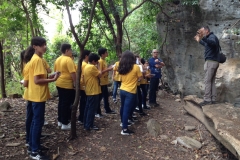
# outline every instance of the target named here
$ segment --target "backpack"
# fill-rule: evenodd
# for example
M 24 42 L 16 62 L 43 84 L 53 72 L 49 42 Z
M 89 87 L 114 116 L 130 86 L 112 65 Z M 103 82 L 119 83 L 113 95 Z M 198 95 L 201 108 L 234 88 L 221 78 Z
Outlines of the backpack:
M 219 63 L 224 63 L 226 60 L 227 59 L 225 54 L 223 54 L 221 48 L 219 44 L 219 54 L 218 59 Z

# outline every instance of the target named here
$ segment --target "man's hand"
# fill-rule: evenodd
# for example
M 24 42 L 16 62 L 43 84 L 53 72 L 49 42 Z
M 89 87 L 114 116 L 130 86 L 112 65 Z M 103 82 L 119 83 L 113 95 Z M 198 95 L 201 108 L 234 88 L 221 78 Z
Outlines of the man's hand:
M 201 39 L 199 35 L 197 35 L 193 38 L 198 42 L 201 40 Z

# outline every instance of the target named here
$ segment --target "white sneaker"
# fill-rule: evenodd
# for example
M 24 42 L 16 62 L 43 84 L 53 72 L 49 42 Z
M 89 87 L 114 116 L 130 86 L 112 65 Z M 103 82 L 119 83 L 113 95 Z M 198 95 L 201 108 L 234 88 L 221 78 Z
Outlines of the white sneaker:
M 104 117 L 100 114 L 95 114 L 95 117 L 100 118 Z
M 67 125 L 62 124 L 61 130 L 70 130 L 71 128 L 71 123 L 70 123 Z
M 48 125 L 48 121 L 44 121 L 44 125 Z
M 62 123 L 60 122 L 58 122 L 58 127 L 61 127 L 62 125 Z

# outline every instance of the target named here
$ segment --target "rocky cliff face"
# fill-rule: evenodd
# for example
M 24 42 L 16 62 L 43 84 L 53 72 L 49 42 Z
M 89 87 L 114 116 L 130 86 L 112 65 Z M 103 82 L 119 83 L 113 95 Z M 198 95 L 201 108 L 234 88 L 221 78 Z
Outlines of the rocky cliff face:
M 163 80 L 168 83 L 173 92 L 179 92 L 184 95 L 194 94 L 202 97 L 204 90 L 204 73 L 203 69 L 204 61 L 204 47 L 196 42 L 193 37 L 195 36 L 197 30 L 203 26 L 208 25 L 213 33 L 220 39 L 220 43 L 222 50 L 227 56 L 227 60 L 224 64 L 220 64 L 217 74 L 216 82 L 218 94 L 218 101 L 234 102 L 236 98 L 240 96 L 240 42 L 240 22 L 240 1 L 238 0 L 225 1 L 219 0 L 200 0 L 198 6 L 184 6 L 180 3 L 176 5 L 175 3 L 166 4 L 164 11 L 159 13 L 157 17 L 157 23 L 159 34 L 162 39 L 163 47 L 161 47 L 161 52 L 160 56 L 165 62 L 166 66 L 163 70 L 164 75 Z

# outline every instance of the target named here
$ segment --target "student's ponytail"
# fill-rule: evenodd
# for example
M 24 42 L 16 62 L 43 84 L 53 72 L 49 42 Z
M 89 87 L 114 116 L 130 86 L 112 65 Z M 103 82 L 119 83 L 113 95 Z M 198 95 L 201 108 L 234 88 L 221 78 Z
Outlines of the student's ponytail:
M 25 51 L 24 49 L 20 54 L 20 64 L 21 74 L 23 71 L 24 63 L 24 59 Z
M 35 53 L 35 49 L 31 46 L 29 46 L 26 50 L 24 56 L 24 60 L 23 61 L 25 64 L 29 62 L 34 54 Z

